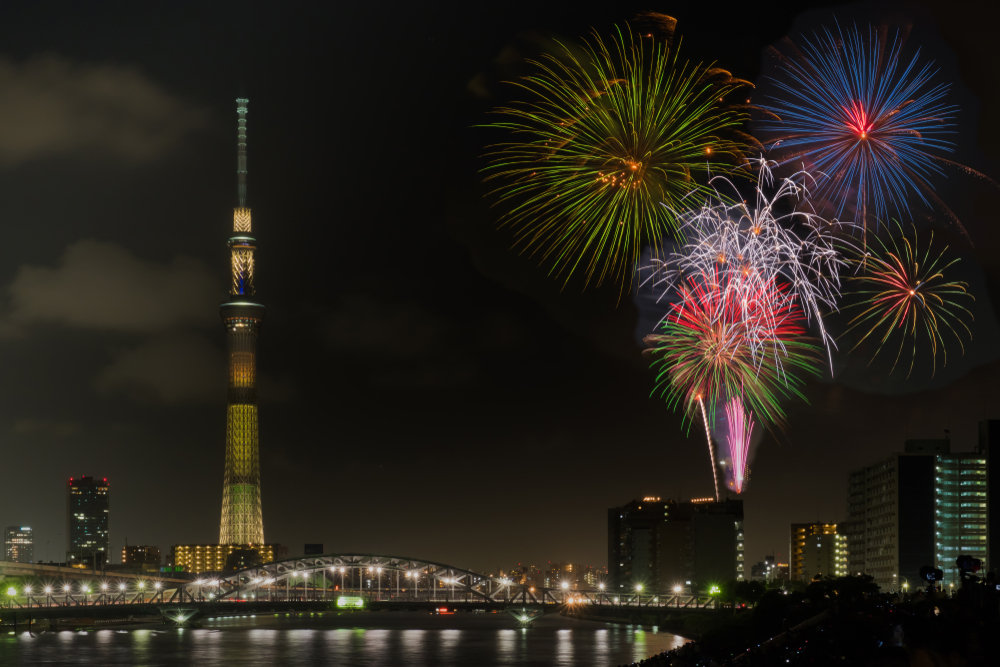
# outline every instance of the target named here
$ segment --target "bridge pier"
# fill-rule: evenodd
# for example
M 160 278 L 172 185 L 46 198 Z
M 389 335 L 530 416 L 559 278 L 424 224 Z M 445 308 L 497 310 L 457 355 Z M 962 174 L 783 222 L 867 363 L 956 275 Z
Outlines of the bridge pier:
M 162 605 L 157 608 L 164 620 L 178 627 L 183 627 L 193 620 L 203 615 L 203 609 L 196 607 L 166 606 Z
M 507 612 L 513 616 L 517 620 L 521 627 L 529 627 L 532 622 L 544 614 L 544 609 L 533 608 L 529 609 L 522 607 L 520 610 L 516 609 L 508 608 Z

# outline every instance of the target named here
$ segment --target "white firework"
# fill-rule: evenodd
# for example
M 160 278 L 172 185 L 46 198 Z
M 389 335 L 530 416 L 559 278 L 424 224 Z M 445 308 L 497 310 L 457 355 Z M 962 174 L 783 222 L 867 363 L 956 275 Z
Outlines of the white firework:
M 757 162 L 758 176 L 753 200 L 743 199 L 734 183 L 729 178 L 717 177 L 711 180 L 715 195 L 698 208 L 677 214 L 682 221 L 681 232 L 688 241 L 678 250 L 659 260 L 654 259 L 643 282 L 660 291 L 659 300 L 669 300 L 680 280 L 687 276 L 718 277 L 727 290 L 740 290 L 736 301 L 742 304 L 745 314 L 757 313 L 755 320 L 760 322 L 762 335 L 756 336 L 753 328 L 748 328 L 744 341 L 756 360 L 771 354 L 780 368 L 784 351 L 768 332 L 781 322 L 760 318 L 759 313 L 789 313 L 788 300 L 795 300 L 811 326 L 815 326 L 833 372 L 832 356 L 836 343 L 824 324 L 824 315 L 837 310 L 841 294 L 840 272 L 847 265 L 841 250 L 851 245 L 849 238 L 857 226 L 852 222 L 829 221 L 816 214 L 810 202 L 808 187 L 816 182 L 811 175 L 802 171 L 776 182 L 771 170 L 775 163 L 761 159 Z M 777 284 L 787 284 L 789 289 L 772 289 Z

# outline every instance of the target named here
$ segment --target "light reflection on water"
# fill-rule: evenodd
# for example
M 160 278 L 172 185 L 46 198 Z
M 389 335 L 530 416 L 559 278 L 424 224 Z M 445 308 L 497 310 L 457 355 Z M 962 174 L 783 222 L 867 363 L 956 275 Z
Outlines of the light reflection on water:
M 564 628 L 557 631 L 556 659 L 555 664 L 573 666 L 573 639 L 572 630 Z
M 649 655 L 646 652 L 646 632 L 640 627 L 636 627 L 633 632 L 633 647 L 632 660 L 633 662 L 638 661 Z
M 610 652 L 609 641 L 609 632 L 608 628 L 603 627 L 595 630 L 593 634 L 594 643 L 591 651 L 595 664 L 612 664 L 609 653 Z
M 269 664 L 426 667 L 558 665 L 568 667 L 603 667 L 629 663 L 681 645 L 687 640 L 670 634 L 629 626 L 584 622 L 557 616 L 541 618 L 529 628 L 510 628 L 510 618 L 459 616 L 443 619 L 427 615 L 397 613 L 391 614 L 313 619 L 227 619 L 195 629 L 168 628 L 82 632 L 48 632 L 37 635 L 0 636 L 0 665 L 35 664 L 175 665 L 192 664 L 197 666 Z
M 496 657 L 499 665 L 506 665 L 514 663 L 517 650 L 518 635 L 527 631 L 522 629 L 502 629 L 497 631 L 497 646 Z

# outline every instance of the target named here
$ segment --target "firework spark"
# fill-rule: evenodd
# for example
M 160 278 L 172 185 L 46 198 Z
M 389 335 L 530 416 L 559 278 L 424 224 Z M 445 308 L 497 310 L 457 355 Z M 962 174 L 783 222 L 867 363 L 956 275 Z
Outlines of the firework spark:
M 745 121 L 746 112 L 725 102 L 730 95 L 749 84 L 718 68 L 683 61 L 671 45 L 621 27 L 607 43 L 596 34 L 580 48 L 559 44 L 561 51 L 530 62 L 535 71 L 516 83 L 524 99 L 495 110 L 498 117 L 490 126 L 508 131 L 513 138 L 490 147 L 486 179 L 496 183 L 493 193 L 508 208 L 501 221 L 515 229 L 515 245 L 537 257 L 566 282 L 573 275 L 582 275 L 586 284 L 617 283 L 622 291 L 630 288 L 642 246 L 661 247 L 663 239 L 678 231 L 673 208 L 690 191 L 704 191 L 709 171 L 728 174 L 743 159 L 746 144 L 735 129 Z
M 726 427 L 727 425 L 726 441 L 730 457 L 731 467 L 731 484 L 736 493 L 742 493 L 746 479 L 747 466 L 749 461 L 749 451 L 753 434 L 753 413 L 745 411 L 742 400 L 737 397 L 733 397 L 725 404 Z
M 737 290 L 731 286 L 738 274 L 714 271 L 688 277 L 678 287 L 679 297 L 656 333 L 646 337 L 656 372 L 656 389 L 670 407 L 681 407 L 688 421 L 707 403 L 706 428 L 715 423 L 714 405 L 726 397 L 740 395 L 761 420 L 772 425 L 783 425 L 785 417 L 780 402 L 793 395 L 802 398 L 800 372 L 816 374 L 817 349 L 805 335 L 804 316 L 795 301 L 786 297 L 788 288 L 774 279 L 760 284 L 759 293 L 750 296 L 745 289 Z M 773 352 L 755 357 L 748 340 L 755 340 Z
M 698 209 L 678 214 L 682 222 L 682 232 L 690 241 L 663 261 L 654 259 L 645 282 L 661 292 L 660 300 L 670 300 L 678 285 L 691 275 L 729 274 L 722 284 L 738 293 L 732 299 L 738 304 L 755 307 L 763 315 L 756 320 L 763 328 L 748 329 L 745 343 L 756 360 L 768 355 L 781 369 L 782 351 L 766 344 L 776 342 L 770 333 L 775 323 L 767 320 L 767 313 L 784 313 L 789 300 L 797 302 L 808 322 L 816 327 L 827 354 L 832 372 L 832 353 L 836 343 L 824 324 L 823 314 L 837 310 L 841 291 L 840 271 L 847 264 L 841 252 L 852 244 L 847 240 L 854 227 L 852 223 L 831 223 L 812 212 L 807 185 L 814 183 L 808 173 L 800 172 L 776 183 L 771 170 L 775 163 L 759 160 L 757 164 L 758 179 L 753 200 L 742 199 L 733 182 L 723 177 L 712 178 L 713 196 Z M 766 288 L 779 283 L 789 285 L 788 289 L 775 290 Z M 761 299 L 777 300 L 762 307 L 756 302 Z
M 943 172 L 942 165 L 951 163 L 941 156 L 952 150 L 956 108 L 946 102 L 949 84 L 934 81 L 938 70 L 929 62 L 921 63 L 919 50 L 908 59 L 903 57 L 903 41 L 899 34 L 888 40 L 885 30 L 842 29 L 838 24 L 835 31 L 826 29 L 803 40 L 796 54 L 787 56 L 775 49 L 779 70 L 769 79 L 775 89 L 772 97 L 758 106 L 769 114 L 760 131 L 784 164 L 792 164 L 826 176 L 815 194 L 826 202 L 833 214 L 840 217 L 853 206 L 852 216 L 867 229 L 870 214 L 876 222 L 887 220 L 889 212 L 909 214 L 908 196 L 915 193 L 926 206 L 929 198 L 937 201 L 929 182 Z
M 968 292 L 968 283 L 948 279 L 945 274 L 960 259 L 947 257 L 948 247 L 935 247 L 933 231 L 924 247 L 914 226 L 905 234 L 900 225 L 898 234 L 883 234 L 854 260 L 859 268 L 850 292 L 860 302 L 845 308 L 845 312 L 858 311 L 850 321 L 845 335 L 861 333 L 852 351 L 867 341 L 875 342 L 873 360 L 897 337 L 899 341 L 891 371 L 900 363 L 905 346 L 911 348 L 907 378 L 912 373 L 919 347 L 929 346 L 933 373 L 937 366 L 938 351 L 945 365 L 947 360 L 946 338 L 956 340 L 964 354 L 964 340 L 972 338 L 972 332 L 968 322 L 972 320 L 972 313 L 966 304 L 975 298 Z

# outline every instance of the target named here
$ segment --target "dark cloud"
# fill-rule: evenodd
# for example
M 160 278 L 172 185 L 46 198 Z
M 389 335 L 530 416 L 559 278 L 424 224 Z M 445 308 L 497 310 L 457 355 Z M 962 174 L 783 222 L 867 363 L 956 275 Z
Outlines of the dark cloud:
M 109 366 L 99 373 L 95 381 L 96 389 L 105 395 L 122 394 L 141 401 L 172 404 L 183 403 L 222 403 L 224 396 L 224 377 L 220 371 L 225 367 L 218 348 L 205 338 L 195 334 L 173 334 L 154 338 L 119 353 Z
M 157 159 L 171 150 L 183 138 L 206 123 L 206 114 L 170 94 L 135 68 L 106 64 L 98 65 L 77 63 L 57 55 L 44 55 L 20 62 L 0 58 L 0 166 L 9 168 L 35 159 L 74 153 L 109 156 L 132 163 L 141 163 Z
M 81 430 L 82 426 L 78 422 L 68 421 L 52 421 L 28 418 L 23 418 L 15 421 L 11 429 L 14 434 L 26 436 L 37 436 L 47 439 L 62 439 L 76 436 Z
M 69 245 L 55 267 L 25 265 L 19 268 L 9 289 L 10 300 L 9 311 L 4 319 L 8 329 L 44 323 L 99 330 L 130 332 L 154 332 L 181 326 L 206 326 L 216 324 L 214 296 L 219 292 L 216 276 L 199 260 L 181 256 L 164 263 L 141 259 L 117 244 L 86 240 Z
M 327 320 L 326 328 L 327 340 L 334 352 L 354 368 L 370 387 L 410 390 L 421 387 L 455 387 L 471 381 L 478 374 L 478 361 L 461 345 L 456 344 L 469 334 L 464 323 L 443 317 L 414 302 L 385 300 L 372 296 L 353 295 L 344 299 Z
M 370 296 L 353 295 L 345 298 L 326 321 L 327 341 L 333 348 L 354 353 L 375 355 L 385 358 L 405 359 L 419 356 L 438 343 L 446 324 L 427 310 L 414 302 L 398 302 L 382 301 Z

